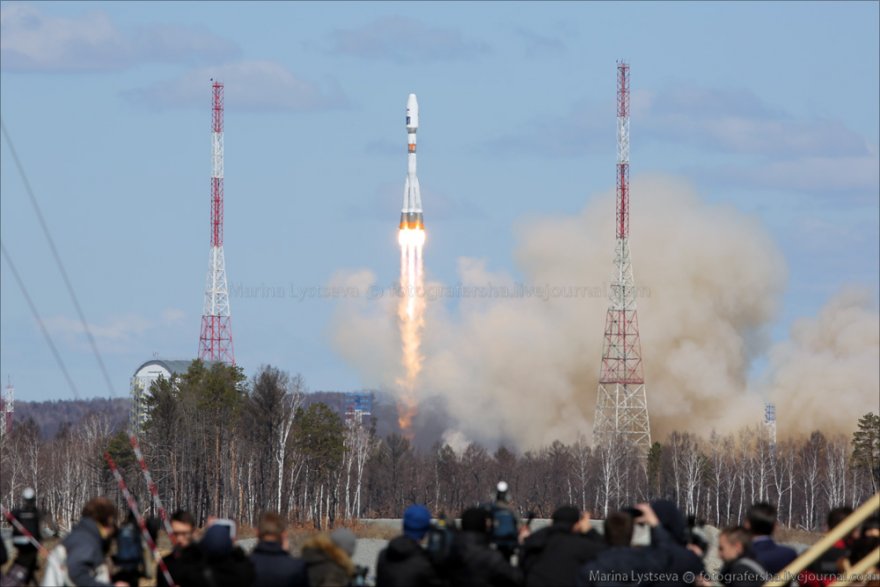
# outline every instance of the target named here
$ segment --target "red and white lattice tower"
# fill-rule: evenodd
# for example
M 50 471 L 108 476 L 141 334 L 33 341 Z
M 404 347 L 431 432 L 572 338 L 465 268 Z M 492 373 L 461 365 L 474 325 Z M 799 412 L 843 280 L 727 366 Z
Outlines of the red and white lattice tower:
M 629 64 L 618 61 L 617 108 L 617 160 L 615 276 L 611 284 L 604 336 L 603 352 L 594 425 L 594 442 L 623 442 L 635 446 L 645 458 L 651 446 L 651 440 L 636 307 L 636 295 L 628 242 L 630 213 L 629 166 L 629 89 Z
M 223 151 L 223 97 L 224 85 L 219 82 L 213 82 L 212 131 L 212 157 L 213 169 L 211 183 L 211 248 L 199 345 L 199 358 L 205 361 L 213 361 L 234 364 L 234 356 L 231 326 L 231 321 L 223 245 L 223 178 L 224 174 Z

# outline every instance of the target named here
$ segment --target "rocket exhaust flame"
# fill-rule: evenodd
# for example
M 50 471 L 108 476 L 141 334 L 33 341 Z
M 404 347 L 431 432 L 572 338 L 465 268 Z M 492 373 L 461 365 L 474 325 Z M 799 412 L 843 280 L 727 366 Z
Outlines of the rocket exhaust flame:
M 400 296 L 398 307 L 398 315 L 402 346 L 402 360 L 404 372 L 397 382 L 401 391 L 400 399 L 398 403 L 399 425 L 406 436 L 411 437 L 412 433 L 411 427 L 413 419 L 417 411 L 416 387 L 423 363 L 423 357 L 420 350 L 425 308 L 423 266 L 422 252 L 425 239 L 425 231 L 421 229 L 406 229 L 400 230 L 399 237 L 401 256 Z
M 408 136 L 408 168 L 404 189 L 404 200 L 400 218 L 398 239 L 401 251 L 400 288 L 400 300 L 398 306 L 398 316 L 401 334 L 403 375 L 397 380 L 400 391 L 398 406 L 399 425 L 406 437 L 412 438 L 412 422 L 417 412 L 416 388 L 423 361 L 420 349 L 422 332 L 425 321 L 423 250 L 426 236 L 421 205 L 420 189 L 416 171 L 416 136 L 419 120 L 418 105 L 415 94 L 410 94 L 406 105 L 406 124 Z

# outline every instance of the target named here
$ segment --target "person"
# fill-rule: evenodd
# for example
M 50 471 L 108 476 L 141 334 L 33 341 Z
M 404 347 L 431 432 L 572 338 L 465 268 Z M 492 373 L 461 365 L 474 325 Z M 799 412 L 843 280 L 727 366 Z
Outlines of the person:
M 798 583 L 803 587 L 825 587 L 836 581 L 839 570 L 839 561 L 849 556 L 853 543 L 859 538 L 859 531 L 857 527 L 849 535 L 845 536 L 837 541 L 817 559 L 809 565 L 807 569 L 798 575 Z M 843 506 L 832 509 L 828 514 L 826 520 L 827 530 L 831 531 L 853 513 L 853 509 L 847 506 Z
M 461 513 L 461 531 L 454 535 L 450 555 L 445 564 L 446 576 L 450 584 L 463 587 L 497 587 L 522 585 L 523 579 L 521 570 L 513 567 L 503 554 L 489 546 L 489 536 L 492 526 L 492 515 L 484 508 L 470 508 Z
M 880 545 L 880 518 L 876 514 L 864 522 L 862 526 L 860 536 L 854 541 L 850 552 L 847 557 L 840 561 L 841 570 L 845 574 L 851 574 L 852 567 L 871 555 Z M 880 587 L 880 564 L 875 557 L 873 566 L 862 573 L 861 581 L 852 582 L 852 585 L 858 585 L 868 587 Z
M 636 516 L 632 513 L 614 512 L 606 517 L 604 524 L 604 534 L 608 548 L 597 555 L 595 559 L 584 565 L 578 573 L 575 583 L 578 587 L 620 587 L 637 584 L 641 587 L 648 587 L 654 584 L 651 579 L 651 574 L 664 570 L 657 565 L 656 558 L 650 555 L 648 547 L 641 546 L 635 547 L 631 546 Z
M 260 517 L 258 524 L 258 542 L 250 555 L 250 559 L 254 567 L 255 576 L 254 587 L 271 587 L 275 586 L 296 587 L 303 587 L 307 586 L 305 567 L 304 562 L 291 556 L 288 551 L 289 546 L 285 524 L 280 515 L 274 512 L 265 512 Z
M 208 587 L 237 587 L 250 586 L 254 580 L 254 566 L 242 549 L 235 544 L 235 524 L 230 520 L 209 518 L 208 526 L 198 545 L 204 556 L 204 568 L 203 575 Z
M 116 532 L 116 521 L 118 512 L 115 504 L 105 497 L 96 497 L 86 503 L 82 511 L 82 518 L 62 542 L 66 555 L 66 569 L 70 582 L 77 586 L 102 587 L 110 585 L 109 569 L 106 560 L 110 540 Z M 112 584 L 118 587 L 129 587 L 127 582 L 118 581 Z
M 354 565 L 351 559 L 354 551 L 356 539 L 349 529 L 340 528 L 335 530 L 329 535 L 325 533 L 315 535 L 304 543 L 302 549 L 302 556 L 305 564 L 309 587 L 344 587 L 349 585 L 354 575 Z
M 206 587 L 207 585 L 204 575 L 204 556 L 200 548 L 194 542 L 195 519 L 188 511 L 178 510 L 172 514 L 170 522 L 174 547 L 171 553 L 162 558 L 174 582 L 181 587 Z M 158 564 L 156 569 L 157 587 L 168 587 L 168 583 Z
M 499 481 L 496 487 L 496 498 L 490 509 L 492 516 L 492 523 L 491 542 L 504 557 L 509 561 L 518 548 L 519 520 L 509 501 L 509 485 L 504 481 Z
M 722 560 L 722 567 L 719 574 L 719 582 L 728 587 L 759 587 L 772 577 L 757 561 L 752 558 L 751 541 L 751 536 L 745 527 L 726 527 L 720 534 L 718 545 L 719 556 Z
M 392 539 L 386 548 L 379 553 L 377 560 L 377 572 L 376 587 L 411 587 L 416 585 L 428 587 L 443 585 L 439 576 L 422 544 L 431 524 L 431 516 L 429 511 L 424 505 L 410 505 L 405 511 L 403 518 L 403 534 Z
M 752 533 L 752 546 L 755 560 L 771 574 L 777 574 L 797 557 L 796 552 L 791 548 L 776 543 L 772 538 L 777 522 L 777 511 L 775 506 L 766 502 L 760 502 L 753 505 L 748 511 L 744 526 Z
M 38 549 L 31 542 L 25 533 L 20 530 L 17 526 L 13 526 L 13 532 L 12 543 L 16 550 L 16 556 L 13 562 L 13 566 L 19 566 L 24 575 L 24 584 L 30 584 L 34 579 L 38 565 Z M 40 540 L 41 513 L 36 504 L 36 494 L 34 489 L 26 486 L 21 495 L 21 505 L 13 510 L 12 514 L 20 523 L 36 540 Z
M 452 585 L 464 587 L 514 587 L 522 584 L 523 578 L 520 570 L 512 566 L 500 552 L 491 548 L 489 542 L 489 537 L 492 521 L 490 513 L 484 508 L 471 508 L 464 511 L 461 516 L 461 531 L 456 534 L 453 540 L 452 550 L 448 564 L 448 579 Z
M 112 558 L 115 568 L 113 576 L 114 580 L 126 583 L 131 587 L 137 587 L 140 577 L 144 575 L 144 561 L 141 531 L 134 514 L 130 511 L 127 516 L 126 520 L 117 532 L 116 539 L 117 550 Z
M 520 565 L 525 575 L 525 587 L 550 587 L 573 584 L 580 568 L 588 562 L 593 560 L 607 547 L 603 539 L 591 526 L 589 512 L 581 513 L 579 509 L 573 506 L 562 506 L 552 513 L 551 525 L 531 534 L 525 539 L 520 549 L 521 555 Z
M 650 554 L 657 558 L 657 565 L 664 570 L 666 578 L 655 582 L 659 586 L 675 586 L 694 585 L 697 580 L 705 575 L 705 568 L 701 557 L 688 547 L 688 529 L 686 519 L 674 502 L 667 500 L 656 500 L 648 504 L 640 504 L 635 508 L 643 514 L 636 518 L 636 522 L 646 523 L 650 528 L 651 539 Z

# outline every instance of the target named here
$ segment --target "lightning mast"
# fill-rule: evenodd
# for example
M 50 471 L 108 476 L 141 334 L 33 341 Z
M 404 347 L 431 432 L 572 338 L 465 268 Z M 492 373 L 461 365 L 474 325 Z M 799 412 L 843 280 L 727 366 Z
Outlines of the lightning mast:
M 603 351 L 594 424 L 594 443 L 608 442 L 633 444 L 644 459 L 651 446 L 651 440 L 637 316 L 635 288 L 628 243 L 630 211 L 629 166 L 629 117 L 630 97 L 629 64 L 618 61 L 617 107 L 616 239 L 615 260 L 616 271 L 610 290 L 604 335 Z
M 224 84 L 212 80 L 213 95 L 212 118 L 212 157 L 213 169 L 211 183 L 211 247 L 199 346 L 199 358 L 205 361 L 214 361 L 235 364 L 231 328 L 231 321 L 223 245 L 223 183 L 224 171 L 223 154 L 224 146 L 223 138 Z
M 0 436 L 4 436 L 12 432 L 14 416 L 14 387 L 11 382 L 10 377 L 3 396 L 0 400 L 0 409 L 2 420 L 0 420 Z

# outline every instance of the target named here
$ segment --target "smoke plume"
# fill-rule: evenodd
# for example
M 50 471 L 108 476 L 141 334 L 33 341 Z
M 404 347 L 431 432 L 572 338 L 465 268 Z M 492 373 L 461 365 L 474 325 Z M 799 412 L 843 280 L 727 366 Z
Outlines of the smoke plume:
M 858 418 L 870 411 L 877 412 L 880 401 L 880 320 L 869 291 L 862 289 L 847 289 L 837 294 L 822 310 L 817 317 L 800 319 L 792 326 L 790 340 L 775 346 L 769 353 L 772 367 L 769 394 L 777 407 L 777 426 L 780 431 L 793 430 L 806 434 L 816 429 L 824 431 L 850 433 L 854 430 Z
M 567 443 L 592 432 L 609 283 L 614 272 L 614 194 L 611 190 L 591 198 L 582 212 L 574 216 L 533 218 L 519 226 L 515 256 L 520 276 L 492 271 L 485 260 L 459 259 L 459 284 L 428 283 L 423 368 L 417 397 L 441 399 L 454 425 L 447 431 L 450 438 L 475 440 L 491 445 L 501 442 L 527 450 L 559 439 Z M 630 245 L 638 298 L 639 320 L 652 434 L 658 441 L 674 430 L 725 432 L 762 421 L 762 395 L 748 391 L 747 374 L 752 358 L 769 352 L 766 331 L 775 315 L 785 281 L 785 267 L 780 251 L 757 221 L 730 206 L 705 202 L 688 183 L 665 176 L 634 180 Z M 820 353 L 849 352 L 849 338 L 874 333 L 872 352 L 857 344 L 859 358 L 847 358 L 853 369 L 873 370 L 873 381 L 867 374 L 863 393 L 878 395 L 876 311 L 871 329 L 859 323 L 871 316 L 834 319 L 847 305 L 826 311 L 816 325 L 798 326 L 791 346 L 774 350 L 772 363 L 779 373 L 774 383 L 779 403 L 779 434 L 784 437 L 786 421 L 819 426 L 826 409 L 807 403 L 789 416 L 786 398 L 816 393 L 816 378 L 799 377 L 797 364 L 810 361 L 820 329 L 837 328 L 832 350 L 816 349 Z M 360 371 L 364 384 L 392 391 L 401 373 L 395 304 L 387 295 L 378 300 L 357 299 L 338 306 L 332 336 L 342 356 Z M 338 274 L 335 284 L 359 287 L 363 293 L 376 285 L 372 273 Z M 861 395 L 852 413 L 860 415 L 869 409 Z M 850 430 L 855 421 L 851 415 L 839 416 Z M 842 366 L 837 381 L 845 382 Z M 436 232 L 428 240 L 445 238 Z

